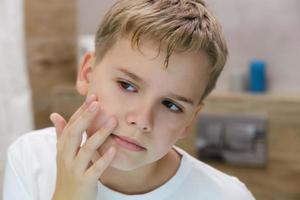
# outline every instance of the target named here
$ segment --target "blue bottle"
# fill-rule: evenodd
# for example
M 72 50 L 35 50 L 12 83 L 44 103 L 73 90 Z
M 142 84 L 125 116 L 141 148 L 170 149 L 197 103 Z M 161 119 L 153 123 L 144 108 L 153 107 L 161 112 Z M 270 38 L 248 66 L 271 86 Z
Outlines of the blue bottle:
M 255 93 L 262 93 L 266 91 L 267 87 L 266 67 L 266 65 L 265 61 L 261 60 L 253 60 L 250 62 L 249 71 L 249 91 Z

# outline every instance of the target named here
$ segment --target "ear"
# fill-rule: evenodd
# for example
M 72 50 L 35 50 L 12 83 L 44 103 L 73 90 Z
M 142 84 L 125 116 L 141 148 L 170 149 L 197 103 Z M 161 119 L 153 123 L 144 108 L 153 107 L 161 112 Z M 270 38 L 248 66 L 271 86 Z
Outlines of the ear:
M 190 130 L 192 126 L 198 118 L 202 109 L 203 109 L 204 105 L 204 103 L 200 103 L 196 108 L 190 120 L 186 126 L 181 134 L 179 139 L 182 139 L 186 137 L 190 131 Z
M 76 88 L 79 93 L 84 96 L 86 96 L 87 95 L 90 81 L 91 75 L 92 70 L 94 66 L 94 54 L 93 52 L 89 52 L 85 54 L 79 70 L 78 69 L 78 73 L 76 83 Z

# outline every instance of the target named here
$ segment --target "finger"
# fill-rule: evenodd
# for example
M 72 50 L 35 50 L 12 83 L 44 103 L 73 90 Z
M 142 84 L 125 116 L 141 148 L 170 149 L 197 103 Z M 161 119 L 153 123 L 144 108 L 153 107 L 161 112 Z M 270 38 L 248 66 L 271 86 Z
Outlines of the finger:
M 50 120 L 51 120 L 56 129 L 56 130 L 57 139 L 59 139 L 64 128 L 65 128 L 66 124 L 67 124 L 65 120 L 62 116 L 57 113 L 52 113 L 50 116 Z
M 101 156 L 99 152 L 98 151 L 97 149 L 94 153 L 93 157 L 92 158 L 87 167 L 88 168 L 94 164 L 92 163 L 95 163 L 99 158 L 100 160 Z
M 92 94 L 88 96 L 85 101 L 77 110 L 71 117 L 67 124 L 65 125 L 68 127 L 72 126 L 72 124 L 73 124 L 75 120 L 77 120 L 80 116 L 87 108 L 91 103 L 97 99 L 96 95 L 94 94 Z M 63 135 L 62 134 L 61 140 L 62 146 L 64 146 L 67 135 L 67 133 Z
M 70 124 L 72 124 L 82 113 L 93 101 L 97 100 L 97 98 L 95 94 L 92 94 L 88 96 L 85 101 L 79 108 L 71 117 L 68 122 Z
M 63 149 L 64 155 L 65 158 L 70 159 L 74 159 L 74 156 L 75 158 L 77 152 L 76 151 L 79 146 L 80 148 L 80 145 L 82 141 L 82 135 L 90 125 L 97 113 L 100 107 L 99 102 L 95 101 L 94 102 L 90 104 L 88 108 L 84 111 L 83 112 L 72 125 L 68 126 L 66 131 L 67 131 Z
M 56 140 L 57 138 L 56 146 L 58 154 L 61 154 L 58 152 L 61 152 L 63 144 L 62 145 L 61 136 L 63 131 L 66 125 L 66 121 L 65 120 L 62 116 L 57 113 L 53 113 L 50 115 L 50 119 L 54 125 L 56 130 Z
M 114 147 L 110 147 L 106 153 L 98 160 L 87 170 L 85 174 L 89 180 L 96 181 L 100 178 L 103 173 L 111 163 L 116 154 L 116 150 Z
M 87 167 L 88 169 L 91 165 L 92 164 L 96 162 L 101 156 L 99 152 L 97 151 L 99 150 L 96 150 L 90 162 L 91 164 L 90 163 Z
M 76 172 L 81 174 L 85 173 L 84 172 L 87 168 L 89 163 L 97 150 L 105 141 L 112 132 L 115 127 L 116 127 L 117 123 L 115 119 L 113 118 L 109 118 L 111 119 L 107 120 L 104 126 L 90 137 L 84 144 L 79 151 L 75 159 Z

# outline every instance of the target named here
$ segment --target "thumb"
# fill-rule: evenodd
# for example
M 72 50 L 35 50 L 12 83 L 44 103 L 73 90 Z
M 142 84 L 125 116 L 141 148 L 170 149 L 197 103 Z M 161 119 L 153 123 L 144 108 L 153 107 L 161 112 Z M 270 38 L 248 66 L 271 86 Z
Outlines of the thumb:
M 62 116 L 57 113 L 53 113 L 50 115 L 50 119 L 55 127 L 56 128 L 57 138 L 60 138 L 62 132 L 66 125 L 67 124 L 65 120 Z

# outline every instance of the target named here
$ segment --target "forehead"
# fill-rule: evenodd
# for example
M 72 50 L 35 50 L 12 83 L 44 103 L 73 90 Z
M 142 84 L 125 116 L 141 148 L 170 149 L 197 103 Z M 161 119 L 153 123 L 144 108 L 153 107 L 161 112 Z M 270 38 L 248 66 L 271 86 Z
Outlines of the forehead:
M 105 65 L 110 66 L 109 70 L 113 70 L 115 68 L 122 68 L 137 75 L 142 78 L 145 85 L 150 88 L 156 88 L 156 92 L 175 92 L 194 99 L 195 101 L 201 97 L 207 84 L 208 79 L 209 63 L 204 52 L 173 52 L 169 59 L 168 67 L 165 69 L 165 63 L 166 53 L 164 48 L 159 51 L 159 46 L 152 42 L 142 42 L 139 47 L 132 46 L 130 38 L 123 38 L 118 40 L 103 58 L 104 62 L 109 62 Z

